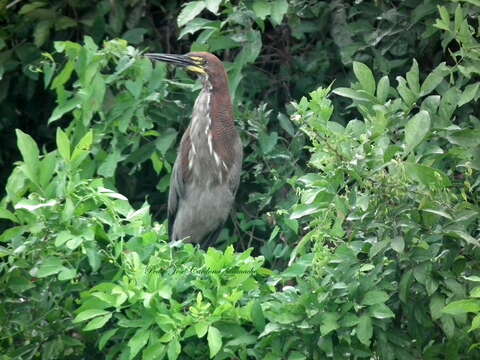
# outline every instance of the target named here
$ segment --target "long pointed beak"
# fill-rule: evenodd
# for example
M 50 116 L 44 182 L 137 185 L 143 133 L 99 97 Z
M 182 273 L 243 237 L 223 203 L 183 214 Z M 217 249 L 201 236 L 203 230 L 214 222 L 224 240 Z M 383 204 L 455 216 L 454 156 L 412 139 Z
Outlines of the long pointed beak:
M 157 61 L 161 61 L 173 64 L 175 65 L 187 67 L 188 66 L 196 66 L 196 65 L 194 61 L 188 57 L 184 55 L 167 54 L 155 53 L 148 53 L 144 55 L 153 60 Z
M 204 67 L 200 65 L 187 55 L 164 54 L 158 53 L 148 53 L 144 55 L 153 60 L 166 62 L 175 65 L 185 67 L 187 70 L 201 74 L 206 74 Z

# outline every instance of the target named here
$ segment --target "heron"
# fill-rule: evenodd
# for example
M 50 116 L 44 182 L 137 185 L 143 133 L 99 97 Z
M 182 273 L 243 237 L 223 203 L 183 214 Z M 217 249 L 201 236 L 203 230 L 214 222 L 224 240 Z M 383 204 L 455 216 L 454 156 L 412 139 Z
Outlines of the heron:
M 198 76 L 203 85 L 193 107 L 191 120 L 182 137 L 171 176 L 168 200 L 168 229 L 170 241 L 176 243 L 183 241 L 198 244 L 203 248 L 214 245 L 231 211 L 239 184 L 243 155 L 241 139 L 235 126 L 231 96 L 229 90 L 227 73 L 222 62 L 213 54 L 206 52 L 192 52 L 183 55 L 154 53 L 145 54 L 148 58 L 182 67 Z

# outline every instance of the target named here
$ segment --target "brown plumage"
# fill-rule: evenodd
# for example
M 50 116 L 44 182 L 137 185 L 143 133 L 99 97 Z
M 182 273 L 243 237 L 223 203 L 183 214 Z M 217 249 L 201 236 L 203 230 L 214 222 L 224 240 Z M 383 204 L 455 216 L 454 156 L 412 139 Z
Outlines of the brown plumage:
M 228 79 L 223 64 L 215 55 L 203 51 L 184 55 L 154 54 L 146 54 L 152 59 L 176 64 L 198 74 L 203 83 L 203 87 L 195 103 L 192 113 L 192 119 L 181 140 L 179 154 L 174 165 L 170 186 L 168 209 L 170 239 L 175 242 L 182 240 L 201 244 L 203 248 L 213 244 L 220 232 L 230 212 L 238 186 L 243 155 L 241 142 L 234 123 L 232 104 L 228 88 Z

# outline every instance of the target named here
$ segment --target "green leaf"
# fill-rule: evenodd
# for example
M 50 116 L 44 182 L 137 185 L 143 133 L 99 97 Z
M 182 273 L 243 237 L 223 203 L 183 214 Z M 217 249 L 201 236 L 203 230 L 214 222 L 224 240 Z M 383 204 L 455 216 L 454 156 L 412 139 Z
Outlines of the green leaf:
M 18 223 L 18 219 L 17 218 L 13 213 L 6 209 L 2 208 L 0 208 L 0 219 L 6 219 L 11 221 L 14 222 Z
M 57 128 L 56 138 L 56 142 L 58 150 L 63 159 L 68 163 L 70 159 L 71 147 L 70 141 L 68 137 L 65 132 L 64 133 L 60 127 Z
M 277 132 L 273 132 L 269 134 L 261 134 L 259 137 L 259 141 L 263 154 L 269 154 L 274 148 L 277 143 L 278 139 L 278 135 Z
M 111 312 L 101 309 L 89 309 L 81 312 L 74 318 L 73 323 L 77 323 L 85 321 L 93 318 L 99 316 L 105 315 L 110 313 Z
M 442 309 L 443 309 L 445 305 L 445 301 L 443 297 L 439 295 L 435 295 L 431 298 L 429 306 L 431 315 L 431 316 L 433 320 L 439 320 L 442 315 Z
M 51 20 L 43 20 L 36 23 L 33 34 L 34 38 L 34 44 L 39 48 L 48 40 L 52 24 Z
M 188 3 L 184 6 L 177 19 L 178 26 L 181 27 L 188 23 L 188 22 L 192 20 L 204 10 L 207 4 L 203 1 L 193 1 Z
M 148 347 L 144 349 L 142 356 L 142 360 L 152 360 L 163 359 L 164 356 L 166 351 L 165 346 L 163 343 L 158 340 L 154 342 L 150 341 L 150 343 Z
M 211 12 L 216 15 L 218 14 L 219 7 L 222 1 L 223 0 L 205 0 L 206 8 Z
M 60 104 L 55 108 L 50 117 L 48 120 L 48 124 L 49 124 L 59 119 L 64 115 L 69 112 L 82 105 L 83 99 L 79 96 L 75 96 Z
M 369 94 L 373 96 L 375 93 L 376 83 L 372 72 L 367 65 L 359 62 L 353 61 L 353 70 L 355 75 L 363 89 Z
M 251 308 L 251 318 L 253 323 L 255 327 L 260 333 L 264 331 L 265 327 L 265 319 L 261 305 L 259 301 L 254 301 Z
M 471 326 L 468 332 L 470 332 L 479 328 L 480 328 L 480 313 L 473 318 Z
M 335 313 L 331 313 L 325 312 L 327 313 L 322 314 L 322 322 L 320 326 L 320 332 L 322 336 L 326 336 L 327 335 L 331 332 L 339 328 L 338 320 L 339 316 L 339 314 Z
M 318 204 L 314 203 L 314 204 L 307 205 L 301 204 L 295 205 L 292 212 L 290 216 L 290 219 L 295 219 L 314 214 L 315 213 L 321 210 L 321 208 Z
M 387 293 L 383 291 L 379 290 L 374 290 L 367 292 L 364 296 L 362 303 L 364 305 L 372 305 L 381 303 L 385 303 L 388 299 L 389 297 Z
M 265 20 L 267 16 L 269 16 L 271 12 L 271 7 L 269 3 L 265 0 L 255 0 L 254 4 L 253 2 L 252 8 L 256 16 L 262 20 Z
M 150 330 L 143 328 L 137 330 L 134 336 L 130 338 L 128 342 L 128 346 L 130 349 L 129 355 L 129 359 L 133 359 L 140 351 L 142 349 L 145 347 L 149 339 L 151 332 Z
M 47 277 L 51 275 L 57 274 L 59 272 L 63 270 L 62 260 L 60 258 L 54 257 L 48 257 L 43 260 L 42 261 L 38 267 L 38 270 L 33 274 L 32 275 L 39 278 Z
M 366 346 L 370 346 L 370 339 L 372 338 L 373 332 L 373 328 L 371 318 L 367 315 L 365 314 L 360 317 L 360 319 L 356 329 L 357 336 L 360 342 Z
M 383 304 L 376 304 L 371 306 L 368 311 L 371 316 L 378 319 L 381 319 L 392 318 L 396 316 L 394 314 L 388 306 L 382 303 Z
M 363 92 L 355 90 L 350 88 L 345 88 L 341 87 L 333 90 L 332 92 L 340 96 L 346 97 L 351 99 L 360 101 L 371 102 L 373 98 L 367 95 L 369 94 L 365 91 Z M 373 97 L 374 101 L 375 103 L 375 97 L 374 99 Z
M 403 253 L 405 246 L 405 244 L 403 236 L 395 236 L 391 241 L 391 245 L 392 249 L 398 253 Z
M 207 322 L 203 321 L 199 322 L 198 321 L 195 325 L 194 323 L 194 329 L 196 334 L 198 338 L 202 338 L 207 333 L 209 326 L 209 325 Z
M 102 162 L 97 171 L 97 172 L 100 176 L 107 177 L 113 177 L 118 163 L 125 158 L 116 148 L 113 153 L 108 154 L 104 161 Z
M 406 173 L 410 178 L 419 182 L 426 186 L 433 186 L 446 187 L 451 185 L 449 178 L 442 172 L 440 170 L 436 169 L 423 165 L 407 162 L 405 165 Z
M 108 341 L 114 336 L 119 329 L 120 328 L 114 328 L 103 333 L 99 340 L 98 347 L 100 351 L 103 350 L 103 349 Z
M 420 92 L 420 96 L 425 96 L 431 92 L 441 83 L 443 79 L 450 71 L 444 62 L 436 67 L 427 77 L 421 86 Z
M 83 161 L 90 151 L 91 146 L 93 141 L 93 131 L 89 130 L 80 140 L 76 146 L 71 157 L 71 160 L 75 167 L 76 166 L 77 166 Z
M 419 70 L 417 61 L 413 58 L 413 63 L 411 68 L 409 71 L 406 75 L 408 85 L 411 91 L 417 96 L 420 94 L 419 74 Z
M 464 90 L 460 96 L 458 102 L 457 106 L 460 107 L 465 104 L 468 103 L 473 100 L 476 96 L 478 92 L 478 89 L 480 85 L 480 82 L 476 82 L 476 83 L 468 85 Z
M 176 360 L 178 357 L 181 351 L 181 345 L 177 339 L 173 339 L 175 340 L 170 341 L 167 347 L 167 355 L 169 360 Z
M 476 146 L 480 145 L 480 129 L 466 129 L 464 130 L 450 132 L 452 133 L 447 136 L 447 139 L 450 143 L 467 148 L 472 148 Z
M 385 103 L 387 99 L 390 92 L 390 82 L 388 76 L 384 76 L 379 80 L 377 88 L 377 96 L 376 94 L 379 103 L 381 104 Z
M 104 326 L 112 316 L 112 313 L 110 313 L 105 315 L 97 317 L 90 321 L 83 329 L 83 331 L 90 331 L 98 329 Z
M 409 107 L 413 107 L 413 106 L 418 99 L 418 95 L 417 95 L 411 90 L 408 88 L 406 80 L 402 77 L 397 75 L 396 79 L 398 83 L 397 90 L 405 104 Z
M 287 0 L 274 0 L 271 4 L 271 18 L 272 23 L 276 25 L 280 25 L 281 24 L 284 17 L 288 10 L 288 5 L 289 7 Z
M 77 274 L 76 269 L 64 267 L 60 272 L 58 275 L 58 279 L 61 281 L 71 280 L 71 279 L 75 278 Z
M 442 312 L 447 314 L 454 315 L 464 314 L 469 312 L 476 313 L 480 313 L 480 300 L 474 299 L 467 299 L 463 300 L 455 301 L 448 304 L 443 308 Z
M 210 352 L 210 358 L 213 358 L 220 350 L 222 346 L 222 338 L 221 334 L 219 330 L 213 326 L 210 326 L 208 332 L 207 338 Z
M 36 182 L 39 162 L 39 151 L 38 147 L 36 143 L 31 136 L 25 133 L 18 129 L 16 129 L 17 141 L 17 145 L 19 149 L 25 164 L 26 175 L 31 181 Z

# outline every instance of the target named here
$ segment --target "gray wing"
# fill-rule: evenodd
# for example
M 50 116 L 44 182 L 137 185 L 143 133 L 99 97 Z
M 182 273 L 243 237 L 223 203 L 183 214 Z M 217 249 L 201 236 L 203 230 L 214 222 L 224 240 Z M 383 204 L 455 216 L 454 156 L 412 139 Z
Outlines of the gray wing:
M 183 178 L 181 172 L 181 160 L 180 155 L 175 161 L 171 176 L 168 200 L 168 232 L 170 241 L 172 241 L 173 229 L 175 219 L 180 201 L 183 196 L 184 190 Z
M 234 154 L 236 154 L 228 178 L 229 187 L 234 197 L 236 193 L 239 185 L 243 158 L 243 147 L 240 139 L 237 135 L 237 140 L 234 145 L 235 149 L 234 150 Z

